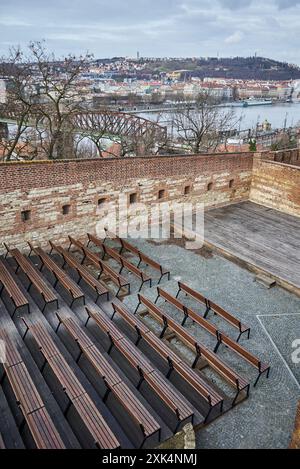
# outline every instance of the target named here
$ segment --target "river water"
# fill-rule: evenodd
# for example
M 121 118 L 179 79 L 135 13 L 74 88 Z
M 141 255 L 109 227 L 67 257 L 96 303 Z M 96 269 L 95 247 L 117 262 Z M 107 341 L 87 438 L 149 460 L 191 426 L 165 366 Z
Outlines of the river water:
M 271 124 L 273 129 L 277 128 L 292 127 L 296 126 L 298 124 L 300 127 L 300 103 L 281 103 L 279 104 L 243 107 L 233 107 L 237 117 L 240 121 L 240 130 L 250 129 L 255 128 L 257 123 L 262 123 L 266 118 Z M 139 116 L 147 119 L 156 121 L 158 117 L 157 113 L 153 112 L 147 113 L 137 113 Z M 170 113 L 163 113 L 159 121 L 162 125 L 166 122 L 170 120 Z

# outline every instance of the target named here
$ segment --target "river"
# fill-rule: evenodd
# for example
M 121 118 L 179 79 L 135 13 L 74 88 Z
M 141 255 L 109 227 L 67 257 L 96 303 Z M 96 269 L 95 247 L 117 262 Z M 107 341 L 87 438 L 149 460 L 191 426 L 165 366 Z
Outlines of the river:
M 278 128 L 283 128 L 286 120 L 286 127 L 293 127 L 298 124 L 300 127 L 300 102 L 298 103 L 284 103 L 260 106 L 238 107 L 232 108 L 236 113 L 237 118 L 241 120 L 240 129 L 242 130 L 251 128 L 255 128 L 258 122 L 262 123 L 266 118 L 271 124 L 273 129 Z M 139 116 L 147 119 L 156 121 L 158 117 L 158 114 L 154 112 L 136 113 Z M 160 123 L 163 124 L 168 122 L 170 118 L 170 113 L 165 113 L 161 115 Z

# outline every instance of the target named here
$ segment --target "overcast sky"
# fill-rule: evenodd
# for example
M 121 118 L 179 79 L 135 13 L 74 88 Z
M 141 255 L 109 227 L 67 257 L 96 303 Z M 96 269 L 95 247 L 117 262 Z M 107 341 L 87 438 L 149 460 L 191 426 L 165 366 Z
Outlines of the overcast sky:
M 300 64 L 300 0 L 46 0 L 0 0 L 0 55 L 5 54 L 11 45 L 20 44 L 24 46 L 31 40 L 45 39 L 52 50 L 61 55 L 71 52 L 78 54 L 87 50 L 97 57 L 126 56 L 135 56 L 138 50 L 142 56 L 228 56 L 240 55 L 245 56 L 256 54 L 277 59 Z

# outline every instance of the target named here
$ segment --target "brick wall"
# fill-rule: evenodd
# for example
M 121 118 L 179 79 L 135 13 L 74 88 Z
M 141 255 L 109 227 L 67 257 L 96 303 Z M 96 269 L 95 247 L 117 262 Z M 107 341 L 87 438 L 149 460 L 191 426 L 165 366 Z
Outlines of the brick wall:
M 300 216 L 300 167 L 274 161 L 261 159 L 260 155 L 256 155 L 254 159 L 252 182 L 250 193 L 250 200 L 257 203 L 276 209 L 295 216 Z
M 159 203 L 158 196 L 159 191 L 163 191 L 164 199 L 172 203 L 179 201 L 204 202 L 207 207 L 217 206 L 248 199 L 251 185 L 253 158 L 251 153 L 153 157 L 95 160 L 81 160 L 0 164 L 0 240 L 22 248 L 26 240 L 35 240 L 44 245 L 49 238 L 61 242 L 68 233 L 81 237 L 88 231 L 94 232 L 96 224 L 108 211 L 112 211 L 116 205 L 120 194 L 125 194 L 129 201 L 130 194 L 135 194 L 132 199 L 146 204 L 151 208 Z M 136 205 L 129 205 L 129 217 L 134 213 Z M 27 212 L 28 220 L 23 219 Z

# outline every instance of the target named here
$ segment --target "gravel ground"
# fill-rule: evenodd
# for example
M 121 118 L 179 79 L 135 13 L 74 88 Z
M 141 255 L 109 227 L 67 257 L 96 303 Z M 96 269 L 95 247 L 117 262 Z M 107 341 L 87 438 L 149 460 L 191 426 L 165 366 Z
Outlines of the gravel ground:
M 251 387 L 250 398 L 197 433 L 197 448 L 284 448 L 288 447 L 293 429 L 297 403 L 300 397 L 300 366 L 292 363 L 291 355 L 293 351 L 292 342 L 296 339 L 300 339 L 300 299 L 278 287 L 269 290 L 255 282 L 254 275 L 223 258 L 215 255 L 203 257 L 176 245 L 165 243 L 161 245 L 135 239 L 132 243 L 171 270 L 171 280 L 162 282 L 162 286 L 171 293 L 177 293 L 176 282 L 181 279 L 237 316 L 246 324 L 251 326 L 251 336 L 249 341 L 244 336 L 240 342 L 264 361 L 271 363 L 271 371 L 269 380 L 262 376 L 256 389 Z M 222 345 L 218 352 L 221 358 L 228 362 L 242 375 L 249 378 L 252 385 L 257 373 L 243 361 L 238 359 Z M 211 337 L 190 321 L 186 324 L 188 329 L 205 344 L 212 345 Z M 216 324 L 220 324 L 225 333 L 236 339 L 236 330 L 222 320 L 210 314 L 209 319 Z M 153 300 L 156 296 L 156 287 L 143 289 L 144 294 Z M 200 312 L 203 308 L 193 300 L 182 298 L 184 302 Z M 137 302 L 136 293 L 126 298 L 125 303 L 134 308 Z M 170 315 L 179 319 L 181 315 L 167 306 L 163 306 Z

